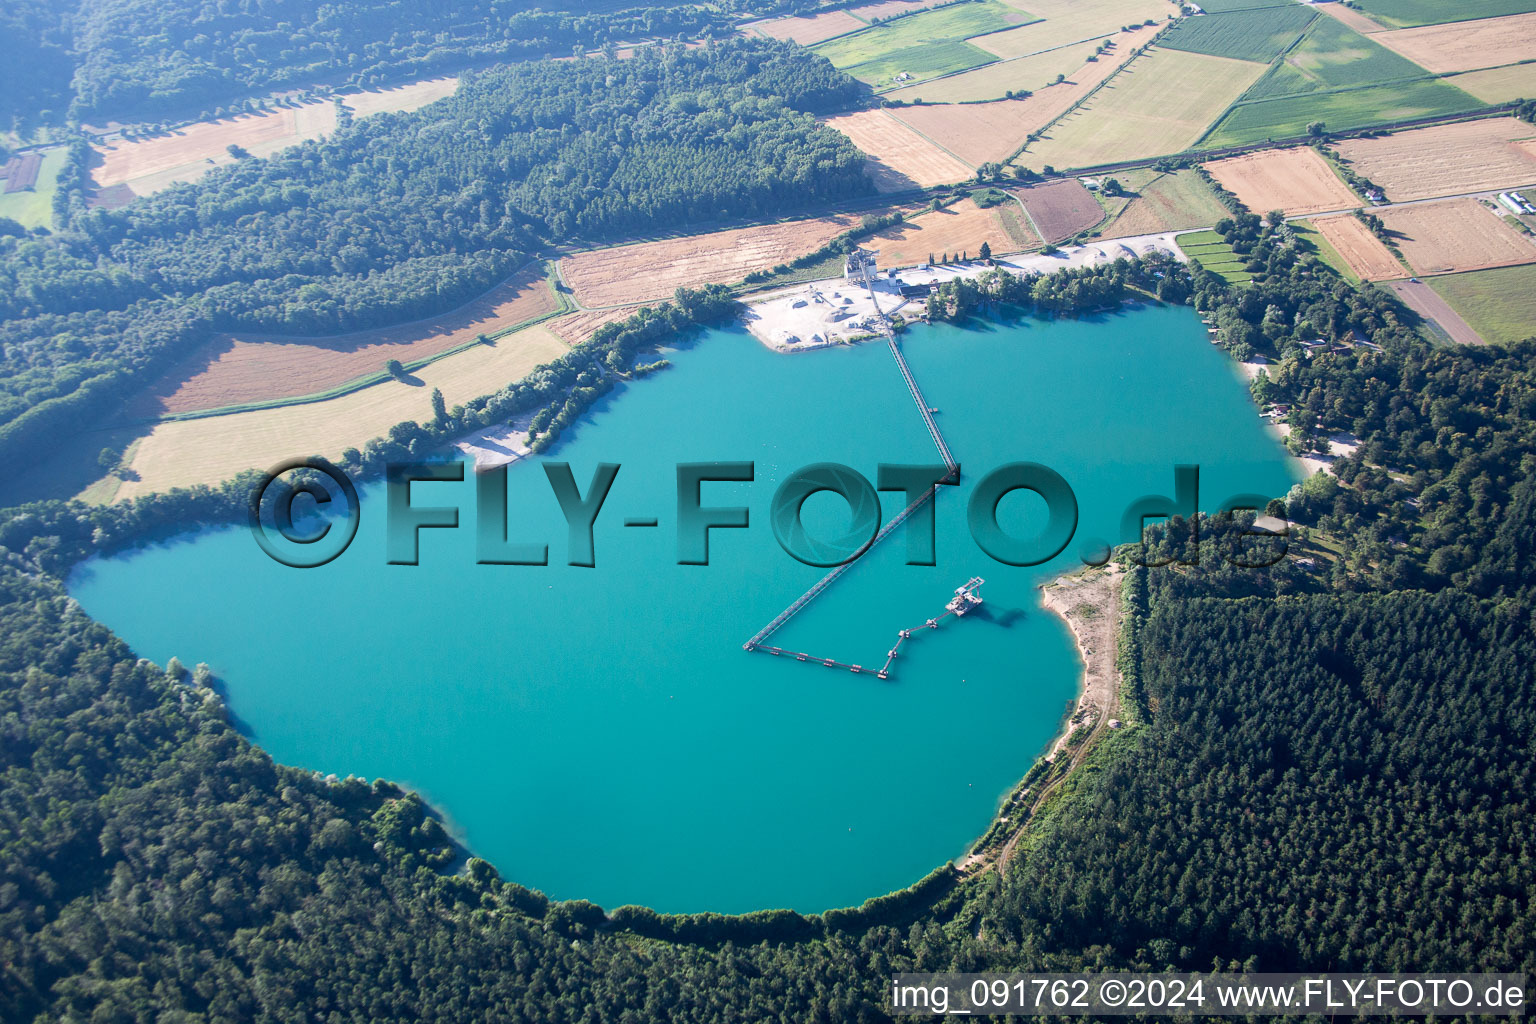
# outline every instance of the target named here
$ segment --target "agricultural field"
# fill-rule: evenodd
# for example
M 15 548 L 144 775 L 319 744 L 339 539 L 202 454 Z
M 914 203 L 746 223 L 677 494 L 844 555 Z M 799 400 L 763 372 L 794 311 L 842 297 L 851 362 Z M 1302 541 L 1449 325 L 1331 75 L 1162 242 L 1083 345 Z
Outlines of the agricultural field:
M 885 20 L 898 16 L 915 13 L 939 5 L 944 0 L 879 0 L 881 1 L 850 9 L 848 13 L 865 22 L 872 22 L 878 20 Z
M 997 0 L 976 0 L 889 21 L 815 46 L 814 51 L 832 61 L 834 65 L 877 88 L 892 86 L 900 73 L 919 78 L 961 70 L 991 62 L 995 56 L 963 41 L 972 37 L 1013 27 L 1031 20 L 1031 16 Z
M 1401 28 L 1457 22 L 1505 16 L 1530 12 L 1536 6 L 1529 0 L 1429 0 L 1356 0 L 1357 5 L 1372 19 L 1390 28 Z
M 886 94 L 887 98 L 904 102 L 949 103 L 1001 99 L 1010 91 L 1042 92 L 1050 88 L 1061 89 L 1063 85 L 1051 85 L 1058 74 L 1074 80 L 1084 70 L 1094 70 L 1099 63 L 1116 64 L 1107 56 L 1091 63 L 1086 59 L 1094 54 L 1095 42 L 1060 47 L 1043 53 L 1000 61 L 969 71 L 948 76 L 913 87 L 905 87 Z
M 1289 217 L 1357 206 L 1364 204 L 1337 175 L 1324 157 L 1308 146 L 1279 150 L 1266 150 L 1207 163 L 1205 168 L 1223 187 L 1232 192 L 1250 209 L 1261 213 L 1281 208 Z
M 545 321 L 545 326 L 568 345 L 573 347 L 587 341 L 598 328 L 607 323 L 627 318 L 637 312 L 638 306 L 628 306 L 574 312 Z
M 583 306 L 596 307 L 629 304 L 670 298 L 678 287 L 739 281 L 750 272 L 764 270 L 814 251 L 840 233 L 858 225 L 864 214 L 840 214 L 831 216 L 720 231 L 593 250 L 566 257 L 559 264 L 560 274 Z M 890 210 L 874 210 L 868 215 L 882 215 Z
M 416 370 L 412 384 L 392 379 L 331 400 L 202 418 L 161 422 L 138 443 L 129 465 L 139 478 L 124 481 L 116 495 L 117 500 L 199 483 L 216 484 L 250 468 L 264 469 L 298 453 L 318 454 L 335 460 L 346 447 L 357 447 L 408 419 L 422 421 L 431 418 L 431 391 L 440 388 L 449 407 L 498 390 L 569 350 L 561 339 L 540 324 L 501 338 L 495 346 L 475 346 Z
M 1039 131 L 1066 112 L 1130 59 L 1131 45 L 1083 66 L 1067 80 L 1034 92 L 1027 98 L 974 104 L 931 106 L 927 104 L 900 108 L 892 111 L 894 115 L 941 146 L 975 165 L 988 160 L 1005 160 L 1023 145 L 1028 135 Z
M 1011 190 L 1023 203 L 1038 232 L 1046 242 L 1057 243 L 1097 226 L 1105 217 L 1105 211 L 1091 192 L 1075 180 L 1063 180 L 1041 185 Z
M 1114 218 L 1101 234 L 1109 238 L 1209 227 L 1230 214 L 1203 180 L 1191 170 L 1163 173 L 1143 169 L 1114 176 L 1134 194 L 1115 214 Z
M 1293 44 L 1316 15 L 1315 11 L 1303 5 L 1293 4 L 1180 19 L 1159 42 L 1162 47 L 1230 58 L 1268 63 Z
M 1052 50 L 1067 45 L 1097 40 L 1118 33 L 1126 26 L 1139 26 L 1148 20 L 1161 24 L 1177 9 L 1167 0 L 1019 0 L 1018 6 L 1044 21 L 974 39 L 973 43 L 1003 58 L 1019 57 Z
M 1357 278 L 1370 281 L 1407 277 L 1408 273 L 1397 258 L 1370 230 L 1364 223 L 1350 214 L 1315 219 L 1311 224 Z
M 1471 111 L 1484 105 L 1475 98 L 1437 78 L 1336 92 L 1320 92 L 1237 104 L 1201 143 L 1212 148 L 1271 140 L 1305 137 L 1308 124 L 1321 121 L 1329 130 L 1338 131 L 1381 125 L 1409 119 Z
M 61 146 L 46 151 L 38 168 L 36 179 L 31 190 L 12 192 L 0 192 L 0 217 L 12 219 L 28 228 L 51 227 L 53 222 L 52 203 L 57 187 L 57 178 L 66 158 L 66 148 Z
M 807 46 L 866 28 L 867 24 L 846 11 L 833 11 L 805 17 L 784 17 L 750 23 L 741 28 L 744 34 L 784 40 L 791 40 Z
M 1333 245 L 1307 220 L 1293 220 L 1289 222 L 1290 229 L 1303 242 L 1303 247 L 1310 246 L 1317 257 L 1342 277 L 1356 284 L 1360 283 L 1360 278 Z
M 1446 77 L 1446 82 L 1489 104 L 1505 103 L 1536 96 L 1536 63 L 1527 63 L 1464 73 Z
M 1177 236 L 1175 241 L 1179 248 L 1192 261 L 1231 284 L 1249 283 L 1254 276 L 1245 269 L 1246 261 L 1241 257 L 1215 231 L 1202 231 Z
M 946 253 L 958 256 L 963 252 L 974 258 L 984 241 L 996 256 L 1018 252 L 1039 246 L 1041 241 L 1028 226 L 1017 204 L 1011 201 L 988 208 L 981 208 L 968 198 L 937 211 L 929 211 L 880 232 L 861 244 L 878 252 L 880 265 L 886 267 L 914 266 L 926 263 L 930 254 L 940 260 Z
M 1373 39 L 1409 60 L 1437 73 L 1473 70 L 1512 64 L 1536 56 L 1536 12 L 1496 18 L 1398 30 L 1377 34 Z
M 267 156 L 306 140 L 321 137 L 335 130 L 337 124 L 335 102 L 329 99 L 266 112 L 192 124 L 151 137 L 133 140 L 118 139 L 95 147 L 101 159 L 91 176 L 101 190 L 123 185 L 135 196 L 149 195 L 175 183 L 195 180 L 214 167 L 234 162 L 227 148 L 235 144 L 255 156 Z M 340 97 L 359 117 L 385 111 L 413 110 L 452 93 L 457 88 L 457 78 L 441 78 L 395 88 Z
M 396 359 L 408 366 L 472 342 L 482 333 L 491 338 L 561 309 L 561 303 L 548 284 L 543 265 L 524 270 L 480 298 L 440 316 L 393 327 L 326 337 L 287 337 L 246 333 L 217 336 L 187 361 L 171 369 L 151 391 L 152 397 L 139 412 L 147 418 L 314 395 L 381 372 L 386 361 Z
M 1536 266 L 1528 265 L 1436 277 L 1427 282 L 1487 343 L 1512 344 L 1536 335 Z
M 1264 73 L 1265 65 L 1188 52 L 1158 48 L 1135 60 L 1013 161 L 1037 169 L 1047 166 L 1071 168 L 1178 153 L 1190 148 L 1230 103 Z
M 1383 31 L 1388 27 L 1351 8 L 1345 7 L 1342 3 L 1334 2 L 1319 5 L 1321 9 L 1346 26 L 1357 32 L 1368 35 Z
M 1536 153 L 1518 141 L 1536 139 L 1536 127 L 1509 116 L 1411 130 L 1371 139 L 1357 139 L 1341 142 L 1334 148 L 1356 172 L 1382 186 L 1390 200 L 1402 201 L 1536 184 Z
M 882 192 L 894 192 L 962 181 L 972 176 L 972 168 L 884 110 L 863 110 L 826 119 L 824 123 L 848 136 L 853 143 L 868 156 L 867 166 L 877 189 Z
M 1519 233 L 1476 199 L 1462 198 L 1439 202 L 1396 207 L 1380 210 L 1379 215 L 1414 271 L 1422 275 L 1460 272 L 1536 262 L 1536 246 L 1529 237 Z
M 1431 329 L 1438 328 L 1438 333 L 1443 333 L 1450 341 L 1461 344 L 1482 344 L 1485 340 L 1434 288 L 1432 284 L 1421 281 L 1392 281 L 1388 286 L 1403 302 L 1422 317 Z
M 1290 50 L 1272 73 L 1259 81 L 1242 99 L 1254 100 L 1428 78 L 1425 68 L 1379 44 L 1382 34 L 1371 39 L 1330 18 L 1318 18 L 1307 31 L 1299 44 Z

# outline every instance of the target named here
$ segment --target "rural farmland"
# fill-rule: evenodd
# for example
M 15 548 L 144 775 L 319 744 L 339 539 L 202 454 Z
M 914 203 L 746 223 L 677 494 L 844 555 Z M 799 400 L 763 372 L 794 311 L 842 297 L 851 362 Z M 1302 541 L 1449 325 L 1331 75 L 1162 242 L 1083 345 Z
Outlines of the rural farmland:
M 1313 220 L 1311 224 L 1361 280 L 1374 281 L 1409 276 L 1401 263 L 1360 219 L 1349 213 Z
M 1040 241 L 1026 223 L 1017 204 L 1011 200 L 986 208 L 980 208 L 969 198 L 939 210 L 925 212 L 902 223 L 883 230 L 861 244 L 878 252 L 881 267 L 915 266 L 926 262 L 931 253 L 938 260 L 946 254 L 976 256 L 982 243 L 987 243 L 994 254 L 1000 255 L 1022 251 L 1039 245 Z
M 1536 53 L 1536 12 L 1498 18 L 1405 29 L 1377 34 L 1374 40 L 1433 72 L 1442 73 L 1497 67 L 1531 59 Z
M 750 23 L 742 27 L 742 32 L 770 38 L 793 41 L 808 46 L 867 27 L 867 22 L 860 20 L 846 11 L 832 11 L 804 17 L 786 17 Z
M 1182 19 L 1169 30 L 1160 42 L 1163 47 L 1215 56 L 1268 63 L 1290 47 L 1317 14 L 1309 7 L 1293 3 Z
M 1006 31 L 990 34 L 974 40 L 974 44 L 1002 58 L 1019 57 L 1042 52 L 1070 44 L 1080 44 L 1112 35 L 1129 26 L 1139 26 L 1148 21 L 1163 23 L 1176 8 L 1166 0 L 1020 0 L 1017 6 L 1044 20 Z
M 1169 173 L 1140 170 L 1115 175 L 1135 193 L 1116 214 L 1103 233 L 1106 237 L 1126 236 L 1210 227 L 1230 214 L 1203 180 L 1190 169 Z
M 1487 343 L 1512 344 L 1532 336 L 1533 326 L 1536 322 L 1536 264 L 1434 277 L 1427 282 Z
M 1031 16 L 997 0 L 975 0 L 892 20 L 817 45 L 814 51 L 832 61 L 835 66 L 879 89 L 907 81 L 924 79 L 992 62 L 996 56 L 965 41 L 972 37 L 1009 28 L 1031 20 Z
M 359 446 L 405 420 L 428 420 L 431 416 L 431 391 L 440 388 L 449 407 L 495 391 L 568 351 L 564 342 L 543 326 L 533 326 L 504 337 L 494 346 L 475 346 L 417 370 L 414 383 L 389 380 L 331 400 L 194 419 L 160 422 L 136 447 L 130 466 L 138 478 L 124 480 L 117 494 L 118 500 L 195 484 L 216 484 L 250 468 L 264 469 L 298 453 L 312 453 L 335 459 L 349 446 Z
M 1347 208 L 1364 204 L 1334 172 L 1325 159 L 1308 146 L 1281 150 L 1266 150 L 1208 163 L 1205 168 L 1223 187 L 1232 192 L 1250 209 L 1261 213 L 1274 209 L 1283 209 L 1288 217 Z
M 312 395 L 381 371 L 386 360 L 398 359 L 403 365 L 430 358 L 474 341 L 481 333 L 491 337 L 561 308 L 541 265 L 526 269 L 482 297 L 440 316 L 388 328 L 324 337 L 283 337 L 240 332 L 215 337 L 190 358 L 172 368 L 152 390 L 153 397 L 144 411 L 149 416 L 183 413 Z
M 1506 224 L 1500 216 L 1474 199 L 1464 198 L 1439 202 L 1396 207 L 1380 211 L 1381 218 L 1399 246 L 1410 266 L 1419 274 L 1438 274 L 1515 265 L 1536 262 L 1536 247 L 1528 236 L 1520 234 Z
M 1352 139 L 1337 144 L 1336 150 L 1358 173 L 1380 185 L 1392 201 L 1432 198 L 1461 193 L 1516 187 L 1536 183 L 1536 153 L 1516 141 L 1536 138 L 1536 126 L 1506 117 L 1417 129 L 1371 139 Z
M 1012 190 L 1022 201 L 1038 231 L 1046 242 L 1056 243 L 1093 228 L 1104 219 L 1105 213 L 1091 192 L 1076 180 L 1063 180 L 1035 186 Z
M 896 192 L 965 180 L 972 175 L 972 168 L 884 110 L 863 110 L 826 119 L 824 123 L 846 135 L 868 157 L 867 166 L 877 189 L 882 192 Z
M 1030 145 L 1014 162 L 1037 169 L 1045 165 L 1068 168 L 1178 153 L 1192 146 L 1216 117 L 1266 69 L 1262 64 L 1160 48 L 1136 59 L 1075 110 L 1049 129 L 1044 138 Z
M 560 260 L 560 276 L 571 287 L 580 305 L 596 307 L 669 299 L 678 287 L 739 281 L 749 273 L 768 269 L 816 250 L 837 235 L 859 224 L 863 215 L 843 214 L 656 240 L 582 252 Z M 874 210 L 867 215 L 877 216 L 890 211 Z

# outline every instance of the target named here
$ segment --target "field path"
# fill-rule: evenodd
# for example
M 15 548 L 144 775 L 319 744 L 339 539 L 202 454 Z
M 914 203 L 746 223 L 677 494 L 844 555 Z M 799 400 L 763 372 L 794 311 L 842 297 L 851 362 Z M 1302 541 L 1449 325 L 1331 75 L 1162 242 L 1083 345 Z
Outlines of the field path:
M 1388 284 L 1404 303 L 1426 318 L 1436 323 L 1458 344 L 1481 345 L 1487 343 L 1444 299 L 1427 284 L 1420 282 L 1396 281 Z

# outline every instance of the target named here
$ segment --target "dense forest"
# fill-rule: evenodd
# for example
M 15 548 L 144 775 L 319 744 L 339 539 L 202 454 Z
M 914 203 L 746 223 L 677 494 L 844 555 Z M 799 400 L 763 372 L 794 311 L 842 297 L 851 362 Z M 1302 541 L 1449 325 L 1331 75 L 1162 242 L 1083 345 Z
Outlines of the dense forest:
M 30 130 L 70 119 L 91 123 L 150 120 L 237 108 L 249 97 L 280 89 L 305 89 L 315 85 L 366 86 L 459 71 L 471 65 L 564 56 L 638 41 L 729 36 L 735 4 L 593 2 L 572 9 L 524 0 L 464 0 L 407 4 L 378 0 L 339 4 L 302 0 L 10 0 L 0 14 L 0 126 Z
M 695 49 L 655 46 L 632 58 L 529 62 L 465 76 L 455 95 L 411 114 L 378 115 L 266 159 L 246 159 L 113 212 L 85 209 L 78 194 L 60 193 L 69 229 L 50 236 L 0 236 L 0 455 L 24 465 L 56 426 L 106 415 L 155 372 L 217 330 L 240 327 L 313 335 L 374 326 L 435 314 L 485 289 L 552 242 L 602 240 L 743 216 L 765 217 L 871 191 L 861 154 L 845 137 L 816 123 L 812 113 L 841 107 L 857 96 L 857 83 L 793 44 L 737 40 Z

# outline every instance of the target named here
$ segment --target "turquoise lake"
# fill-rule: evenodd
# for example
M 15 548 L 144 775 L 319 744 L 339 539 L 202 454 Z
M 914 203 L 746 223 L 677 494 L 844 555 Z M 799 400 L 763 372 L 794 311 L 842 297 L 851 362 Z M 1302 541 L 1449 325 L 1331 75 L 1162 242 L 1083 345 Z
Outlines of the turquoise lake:
M 325 773 L 389 778 L 421 792 L 466 847 L 512 879 L 555 896 L 681 912 L 848 906 L 908 884 L 965 850 L 1058 729 L 1081 667 L 1066 626 L 1039 607 L 1035 585 L 1075 567 L 1085 544 L 1119 538 L 1121 513 L 1142 494 L 1173 494 L 1173 465 L 1199 464 L 1202 508 L 1212 509 L 1239 492 L 1279 496 L 1297 479 L 1281 447 L 1265 432 L 1238 373 L 1188 308 L 1141 308 L 1089 319 L 920 327 L 903 335 L 903 349 L 966 478 L 937 499 L 937 566 L 908 566 L 902 532 L 877 547 L 775 636 L 774 644 L 844 661 L 878 666 L 900 628 L 923 623 L 972 575 L 986 577 L 981 610 L 909 642 L 889 681 L 742 651 L 743 642 L 824 573 L 783 553 L 768 522 L 776 482 L 811 462 L 842 462 L 874 480 L 878 464 L 939 461 L 885 343 L 780 356 L 737 329 L 712 331 L 670 355 L 673 368 L 614 392 L 546 457 L 569 463 L 584 493 L 597 462 L 622 465 L 596 525 L 596 568 L 566 566 L 567 530 L 538 458 L 510 467 L 511 538 L 549 543 L 549 567 L 476 565 L 474 482 L 415 484 L 415 505 L 458 505 L 460 529 L 422 531 L 419 566 L 386 565 L 382 487 L 363 487 L 362 526 L 351 548 L 324 568 L 297 571 L 268 560 L 244 528 L 211 530 L 82 566 L 70 580 L 73 596 L 146 658 L 210 664 L 245 732 L 281 762 Z M 1051 565 L 1021 570 L 994 562 L 970 539 L 964 510 L 972 487 L 989 470 L 1011 461 L 1044 462 L 1072 484 L 1081 512 L 1076 538 Z M 709 566 L 677 566 L 676 462 L 755 461 L 754 483 L 705 483 L 704 505 L 751 507 L 752 527 L 711 531 Z M 1002 525 L 1021 534 L 1043 520 L 1040 500 L 1020 491 L 1001 503 Z M 830 537 L 848 517 L 840 499 L 821 493 L 806 503 L 807 526 Z M 900 493 L 882 493 L 886 519 L 901 509 Z M 625 528 L 625 517 L 657 517 L 658 528 Z

